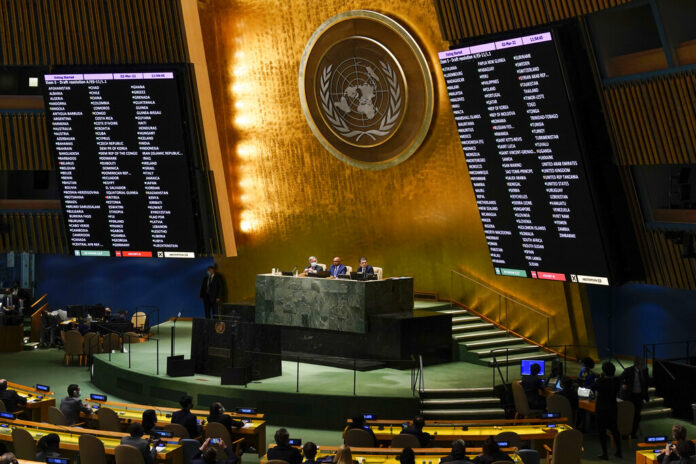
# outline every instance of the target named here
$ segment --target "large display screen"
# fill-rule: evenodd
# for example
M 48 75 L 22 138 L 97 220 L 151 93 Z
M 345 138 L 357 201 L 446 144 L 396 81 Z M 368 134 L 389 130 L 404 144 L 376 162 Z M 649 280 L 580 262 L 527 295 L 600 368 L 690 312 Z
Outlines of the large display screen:
M 192 183 L 177 74 L 173 69 L 159 69 L 154 71 L 107 71 L 44 75 L 46 108 L 62 194 L 63 209 L 71 249 L 76 256 L 191 258 L 195 256 L 198 246 L 192 195 Z
M 501 275 L 605 285 L 610 283 L 610 272 L 586 170 L 585 155 L 572 109 L 556 36 L 552 29 L 527 35 L 511 35 L 496 40 L 444 51 L 439 56 L 491 257 L 496 274 Z

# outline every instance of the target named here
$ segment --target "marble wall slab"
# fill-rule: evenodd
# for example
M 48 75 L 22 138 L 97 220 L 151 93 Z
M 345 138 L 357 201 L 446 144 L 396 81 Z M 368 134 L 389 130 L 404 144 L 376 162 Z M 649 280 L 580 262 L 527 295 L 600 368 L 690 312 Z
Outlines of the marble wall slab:
M 368 332 L 368 321 L 370 315 L 406 312 L 413 312 L 413 278 L 388 279 L 379 281 L 359 281 L 280 276 L 262 274 L 256 277 L 256 323 L 362 333 Z

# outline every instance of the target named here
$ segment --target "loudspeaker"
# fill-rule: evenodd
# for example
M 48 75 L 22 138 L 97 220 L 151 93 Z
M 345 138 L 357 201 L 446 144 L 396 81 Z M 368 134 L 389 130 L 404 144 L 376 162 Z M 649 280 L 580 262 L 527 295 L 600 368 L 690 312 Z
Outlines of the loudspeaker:
M 250 375 L 249 368 L 245 367 L 232 367 L 224 370 L 221 377 L 221 385 L 243 385 L 247 384 L 250 380 Z
M 193 359 L 184 359 L 184 355 L 178 355 L 176 356 L 171 356 L 167 357 L 167 375 L 171 377 L 193 376 L 195 369 L 195 363 Z

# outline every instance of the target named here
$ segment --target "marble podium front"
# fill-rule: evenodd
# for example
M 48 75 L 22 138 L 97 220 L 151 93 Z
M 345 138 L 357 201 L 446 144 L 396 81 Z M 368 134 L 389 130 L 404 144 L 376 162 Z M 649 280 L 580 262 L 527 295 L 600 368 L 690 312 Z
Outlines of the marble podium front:
M 338 279 L 323 279 L 303 277 L 277 276 L 268 274 L 261 274 L 256 277 L 255 319 L 256 323 L 360 333 L 367 333 L 369 316 L 413 311 L 413 278 L 388 279 L 377 281 L 357 281 Z

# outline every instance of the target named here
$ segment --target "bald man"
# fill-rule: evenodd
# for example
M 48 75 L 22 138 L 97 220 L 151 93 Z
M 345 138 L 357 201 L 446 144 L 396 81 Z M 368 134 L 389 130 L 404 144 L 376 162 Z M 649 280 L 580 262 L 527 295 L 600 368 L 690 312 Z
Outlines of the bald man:
M 25 406 L 27 402 L 26 398 L 18 395 L 16 391 L 7 389 L 7 379 L 0 379 L 0 400 L 3 401 L 8 412 L 14 412 L 18 411 L 21 407 Z
M 341 262 L 341 258 L 336 256 L 333 260 L 333 264 L 331 265 L 329 270 L 330 276 L 335 278 L 339 275 L 345 275 L 347 271 L 347 268 Z

